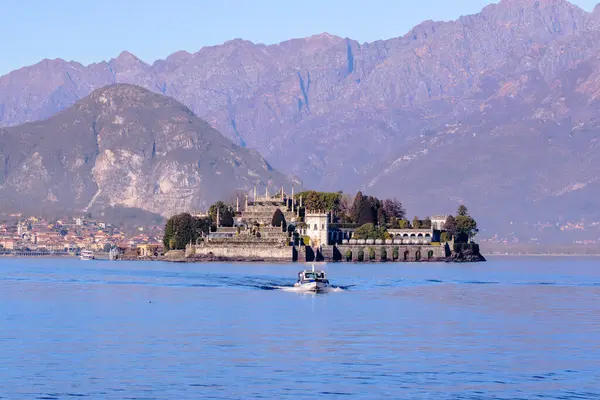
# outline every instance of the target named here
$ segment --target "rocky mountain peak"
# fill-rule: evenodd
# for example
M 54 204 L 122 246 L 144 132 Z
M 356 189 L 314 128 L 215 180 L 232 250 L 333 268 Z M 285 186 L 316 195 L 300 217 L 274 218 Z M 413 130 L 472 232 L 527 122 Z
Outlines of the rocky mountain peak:
M 597 4 L 594 8 L 592 12 L 590 14 L 588 20 L 588 28 L 593 29 L 598 29 L 600 26 L 600 4 Z
M 137 85 L 125 83 L 118 83 L 100 88 L 91 93 L 89 97 L 77 103 L 85 106 L 89 106 L 98 104 L 103 105 L 115 102 L 120 111 L 130 108 L 134 109 L 139 108 L 144 109 L 156 107 L 156 103 L 169 108 L 185 110 L 189 111 L 186 107 L 170 98 L 157 95 L 156 93 Z
M 187 60 L 191 58 L 192 54 L 186 51 L 182 50 L 171 54 L 166 59 L 167 62 L 179 62 Z
M 186 107 L 172 99 L 134 85 L 118 84 L 97 90 L 71 107 L 42 122 L 2 130 L 0 198 L 6 208 L 30 212 L 36 207 L 85 211 L 119 206 L 139 209 L 166 216 L 177 212 L 204 209 L 217 199 L 227 198 L 236 190 L 248 190 L 255 185 L 263 188 L 268 185 L 275 188 L 292 185 L 293 179 L 289 179 L 274 169 L 258 154 L 238 147 L 196 116 Z
M 558 7 L 571 9 L 580 8 L 565 0 L 500 0 L 497 5 L 499 8 L 506 7 L 515 7 L 513 6 L 523 7 L 523 9 L 543 9 L 547 8 Z
M 144 62 L 140 60 L 137 56 L 128 51 L 122 51 L 114 61 L 114 63 L 122 65 L 133 64 L 145 64 Z

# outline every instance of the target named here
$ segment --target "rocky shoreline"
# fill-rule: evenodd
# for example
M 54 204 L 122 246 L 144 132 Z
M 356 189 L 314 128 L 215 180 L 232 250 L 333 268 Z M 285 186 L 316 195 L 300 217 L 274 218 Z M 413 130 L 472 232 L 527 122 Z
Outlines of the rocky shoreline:
M 469 249 L 470 250 L 466 250 L 459 252 L 452 252 L 451 256 L 447 258 L 446 262 L 466 263 L 479 262 L 483 262 L 487 261 L 483 255 L 477 252 L 477 253 Z

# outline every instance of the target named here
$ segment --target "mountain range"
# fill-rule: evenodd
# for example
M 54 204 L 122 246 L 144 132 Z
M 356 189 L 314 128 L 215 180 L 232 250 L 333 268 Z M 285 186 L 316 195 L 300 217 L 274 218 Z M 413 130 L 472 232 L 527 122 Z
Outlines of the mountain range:
M 541 223 L 559 224 L 574 220 L 600 221 L 597 143 L 600 131 L 598 112 L 600 89 L 600 7 L 589 13 L 563 0 L 504 0 L 484 8 L 480 13 L 447 22 L 425 21 L 401 37 L 369 43 L 323 34 L 267 46 L 237 39 L 222 45 L 202 48 L 196 53 L 178 52 L 149 65 L 126 51 L 110 61 L 85 66 L 75 62 L 48 59 L 0 77 L 0 125 L 10 126 L 51 117 L 104 85 L 131 83 L 178 100 L 241 148 L 258 150 L 274 168 L 300 177 L 306 187 L 351 192 L 360 189 L 378 196 L 398 196 L 413 215 L 451 212 L 463 201 L 489 233 L 516 230 L 514 223 L 523 223 L 533 228 Z

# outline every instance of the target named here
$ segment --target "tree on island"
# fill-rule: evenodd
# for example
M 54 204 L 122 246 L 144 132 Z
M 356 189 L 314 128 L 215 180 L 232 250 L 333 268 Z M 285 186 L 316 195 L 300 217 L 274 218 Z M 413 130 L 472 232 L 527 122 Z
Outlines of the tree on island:
M 300 192 L 294 197 L 297 199 L 302 197 L 303 201 L 303 206 L 308 210 L 326 211 L 331 212 L 336 215 L 340 213 L 341 207 L 342 192 L 319 192 L 311 190 L 311 191 Z
M 463 205 L 460 205 L 457 211 L 457 216 L 455 217 L 449 215 L 444 225 L 444 228 L 447 234 L 445 238 L 450 239 L 454 238 L 454 241 L 458 243 L 466 243 L 477 234 L 478 230 L 476 221 L 469 215 L 467 207 Z
M 351 215 L 351 211 L 353 203 L 353 199 L 350 195 L 342 193 L 340 197 L 340 215 L 342 222 L 351 222 L 352 220 Z
M 406 220 L 407 219 L 403 219 L 399 221 L 398 222 L 399 228 L 402 229 L 409 229 L 411 228 L 410 221 Z
M 418 229 L 422 226 L 420 226 L 420 221 L 418 217 L 416 215 L 413 219 L 412 224 L 412 228 L 414 229 Z
M 362 225 L 370 223 L 374 224 L 378 223 L 378 218 L 379 214 L 378 211 L 381 206 L 381 202 L 377 198 L 370 196 L 365 196 L 359 190 L 354 200 L 351 210 L 351 218 L 354 222 Z
M 456 219 L 451 215 L 449 215 L 446 220 L 444 224 L 444 228 L 447 234 L 449 240 L 455 236 L 457 228 Z
M 387 218 L 390 219 L 394 218 L 398 220 L 401 220 L 405 218 L 406 212 L 401 202 L 395 198 L 393 199 L 387 199 L 383 201 L 382 206 L 384 212 Z
M 476 222 L 469 214 L 466 206 L 462 205 L 458 208 L 456 220 L 456 232 L 455 241 L 461 243 L 466 243 L 476 235 L 478 231 Z
M 386 222 L 386 217 L 383 211 L 382 206 L 382 202 L 377 198 L 372 196 L 368 196 L 367 201 L 370 208 L 368 212 L 372 219 L 373 223 L 377 224 L 381 224 L 381 226 L 385 226 Z M 381 215 L 381 220 L 379 219 Z
M 364 197 L 361 191 L 359 191 L 356 195 L 350 209 L 350 217 L 354 222 L 358 223 L 358 221 L 360 217 L 361 209 L 363 208 L 363 204 L 365 200 L 365 195 Z
M 425 229 L 431 229 L 432 225 L 432 223 L 430 217 L 426 217 L 425 219 L 420 221 L 420 228 Z
M 382 227 L 376 227 L 373 223 L 368 223 L 361 226 L 354 231 L 353 238 L 360 239 L 385 239 L 389 238 L 386 229 Z
M 174 250 L 185 249 L 185 246 L 191 242 L 195 243 L 196 239 L 202 235 L 208 233 L 212 222 L 209 218 L 203 218 L 193 217 L 188 213 L 182 213 L 169 218 L 166 223 L 165 229 L 165 233 L 163 237 L 163 243 L 165 250 Z
M 350 220 L 361 225 L 369 223 L 378 224 L 383 227 L 399 228 L 401 222 L 405 217 L 406 212 L 401 202 L 396 199 L 389 199 L 381 200 L 372 196 L 367 196 L 359 191 L 356 195 L 348 213 Z
M 213 225 L 217 226 L 217 209 L 219 216 L 219 226 L 226 227 L 232 227 L 234 223 L 234 212 L 232 206 L 227 204 L 222 201 L 218 201 L 209 208 L 209 215 L 212 221 Z
M 388 218 L 382 207 L 379 207 L 377 210 L 377 221 L 378 225 L 382 227 L 386 227 L 388 224 Z
M 286 231 L 286 224 L 285 217 L 282 211 L 279 208 L 275 210 L 275 211 L 272 218 L 271 225 L 274 227 L 281 227 L 283 231 Z

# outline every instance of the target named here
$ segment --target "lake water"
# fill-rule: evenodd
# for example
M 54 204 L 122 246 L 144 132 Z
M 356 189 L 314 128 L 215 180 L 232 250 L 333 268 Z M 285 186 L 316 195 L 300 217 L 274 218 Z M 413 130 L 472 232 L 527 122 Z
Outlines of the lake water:
M 316 397 L 366 399 L 600 399 L 600 258 L 516 258 L 506 257 L 479 264 L 331 264 L 324 266 L 332 283 L 343 289 L 319 295 L 301 294 L 279 289 L 293 284 L 302 264 L 279 265 L 183 264 L 136 262 L 81 261 L 74 259 L 0 259 L 0 399 L 69 399 L 80 396 L 95 399 L 311 399 Z

